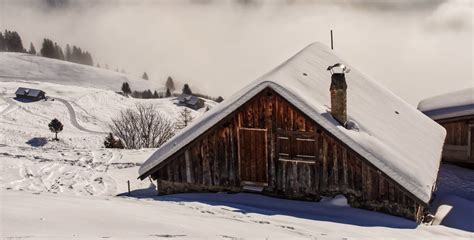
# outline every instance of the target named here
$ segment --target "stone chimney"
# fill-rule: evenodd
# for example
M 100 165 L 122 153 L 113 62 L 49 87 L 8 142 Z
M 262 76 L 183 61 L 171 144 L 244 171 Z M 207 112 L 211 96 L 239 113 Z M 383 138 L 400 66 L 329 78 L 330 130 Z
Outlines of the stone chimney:
M 350 71 L 343 65 L 338 63 L 333 66 L 328 67 L 328 70 L 332 72 L 330 89 L 331 103 L 331 113 L 336 120 L 342 125 L 344 126 L 347 121 L 347 86 L 345 78 L 345 73 L 348 73 Z M 340 67 L 343 71 L 340 73 L 334 72 L 334 67 Z

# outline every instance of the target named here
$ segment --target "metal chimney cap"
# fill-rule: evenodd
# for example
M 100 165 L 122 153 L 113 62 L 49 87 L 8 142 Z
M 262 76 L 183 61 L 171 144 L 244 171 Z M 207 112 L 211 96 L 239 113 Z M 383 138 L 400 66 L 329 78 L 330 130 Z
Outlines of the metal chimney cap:
M 342 73 L 349 73 L 350 71 L 350 69 L 345 66 L 346 65 L 339 63 L 337 63 L 333 65 L 328 67 L 327 70 L 331 72 L 331 74 L 334 74 L 334 72 L 333 68 L 340 68 L 342 69 Z

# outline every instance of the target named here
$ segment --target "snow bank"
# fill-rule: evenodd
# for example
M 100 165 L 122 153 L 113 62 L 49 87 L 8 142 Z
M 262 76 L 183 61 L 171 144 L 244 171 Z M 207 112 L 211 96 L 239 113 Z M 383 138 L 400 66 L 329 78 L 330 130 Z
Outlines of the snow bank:
M 445 135 L 445 130 L 433 121 L 369 77 L 365 75 L 334 54 L 332 50 L 320 43 L 315 43 L 310 45 L 278 67 L 247 86 L 217 106 L 157 150 L 142 166 L 139 171 L 139 175 L 143 177 L 154 167 L 207 130 L 265 88 L 270 87 L 284 97 L 323 127 L 340 139 L 405 188 L 426 203 L 430 200 L 432 189 L 436 180 L 441 157 L 441 153 Z M 341 126 L 331 116 L 329 112 L 330 101 L 329 90 L 331 75 L 325 68 L 336 63 L 343 63 L 352 70 L 346 77 L 348 88 L 348 119 L 357 122 L 360 127 L 360 132 L 348 130 Z
M 470 115 L 474 115 L 474 87 L 448 93 L 432 97 L 421 101 L 418 106 L 418 109 L 423 112 L 430 117 L 434 119 L 441 119 L 457 117 Z

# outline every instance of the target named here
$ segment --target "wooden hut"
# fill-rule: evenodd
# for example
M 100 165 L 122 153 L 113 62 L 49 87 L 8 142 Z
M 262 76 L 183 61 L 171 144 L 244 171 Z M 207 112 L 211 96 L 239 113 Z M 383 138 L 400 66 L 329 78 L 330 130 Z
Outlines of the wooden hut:
M 318 200 L 323 196 L 345 195 L 351 206 L 385 212 L 419 221 L 435 187 L 445 133 L 444 129 L 389 91 L 336 56 L 332 50 L 321 44 L 313 43 L 275 69 L 250 84 L 206 113 L 157 150 L 139 169 L 139 179 L 150 177 L 157 180 L 158 194 L 212 191 L 252 191 L 285 198 L 311 200 Z M 337 62 L 351 68 L 351 73 L 326 71 Z
M 192 95 L 184 94 L 182 94 L 177 97 L 177 102 L 176 104 L 180 106 L 185 106 L 192 109 L 197 110 L 198 110 L 204 107 L 205 105 L 205 104 L 204 100 L 196 96 Z
M 446 129 L 447 133 L 442 155 L 444 161 L 456 163 L 474 168 L 474 88 L 466 89 L 441 95 L 426 99 L 420 102 L 418 106 L 419 110 L 437 122 Z
M 26 99 L 34 101 L 37 101 L 45 98 L 45 92 L 41 90 L 28 88 L 19 87 L 15 93 L 16 97 L 20 99 Z

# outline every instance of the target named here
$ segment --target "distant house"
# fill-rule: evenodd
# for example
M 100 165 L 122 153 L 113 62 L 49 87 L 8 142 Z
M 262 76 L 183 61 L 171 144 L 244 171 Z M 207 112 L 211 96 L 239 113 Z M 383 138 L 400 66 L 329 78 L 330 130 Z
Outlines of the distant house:
M 319 201 L 324 196 L 344 195 L 351 206 L 383 212 L 420 221 L 430 201 L 436 184 L 445 132 L 443 128 L 372 79 L 352 67 L 350 73 L 344 70 L 347 63 L 334 54 L 332 50 L 323 44 L 315 43 L 307 47 L 281 65 L 242 89 L 193 122 L 190 126 L 170 139 L 145 161 L 139 170 L 139 179 L 150 177 L 157 180 L 158 194 L 169 194 L 185 192 L 251 191 L 278 197 Z
M 204 100 L 201 99 L 201 98 L 191 95 L 183 94 L 177 97 L 177 104 L 181 106 L 185 106 L 195 110 L 197 110 L 204 107 Z
M 19 87 L 15 93 L 16 97 L 19 98 L 33 100 L 37 101 L 45 98 L 45 92 L 41 90 L 35 89 Z
M 447 134 L 443 150 L 443 160 L 451 162 L 466 164 L 474 167 L 474 87 L 437 96 L 426 99 L 421 101 L 418 106 L 418 109 L 437 122 L 445 128 L 447 132 Z

